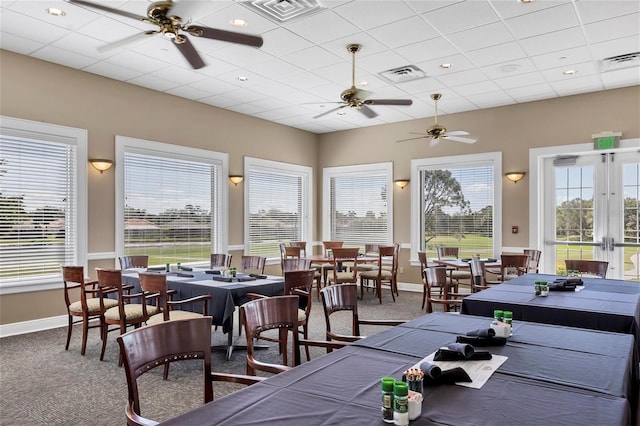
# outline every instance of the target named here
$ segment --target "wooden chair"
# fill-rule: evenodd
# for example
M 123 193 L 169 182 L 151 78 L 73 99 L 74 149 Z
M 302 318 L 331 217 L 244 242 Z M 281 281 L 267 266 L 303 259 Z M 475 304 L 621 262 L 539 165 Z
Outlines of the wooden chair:
M 139 377 L 157 367 L 165 365 L 169 362 L 180 362 L 197 360 L 202 360 L 204 384 L 203 390 L 205 403 L 212 401 L 214 396 L 212 382 L 217 381 L 231 382 L 249 385 L 259 382 L 263 378 L 232 374 L 211 372 L 211 329 L 212 317 L 205 317 L 163 322 L 130 331 L 117 338 L 120 350 L 124 357 L 124 367 L 127 381 L 128 399 L 125 409 L 125 413 L 128 426 L 143 426 L 158 425 L 155 421 L 140 416 L 140 394 L 137 381 Z
M 143 255 L 137 255 L 133 256 L 125 256 L 119 257 L 120 268 L 123 270 L 135 268 L 147 268 L 148 264 L 149 256 Z
M 534 249 L 523 249 L 523 254 L 529 255 L 529 263 L 527 271 L 529 273 L 539 273 L 539 263 L 541 255 L 541 251 Z
M 566 259 L 565 262 L 566 270 L 577 270 L 582 275 L 590 275 L 597 276 L 601 278 L 606 278 L 606 275 L 608 267 L 608 262 L 606 261 L 587 260 L 571 259 Z
M 529 256 L 525 254 L 501 254 L 501 266 L 496 280 L 487 280 L 487 284 L 491 285 L 494 284 L 499 284 L 515 277 L 526 274 L 529 266 Z
M 282 272 L 284 277 L 286 272 L 292 271 L 305 270 L 311 269 L 314 270 L 314 281 L 315 281 L 318 293 L 318 300 L 319 298 L 319 290 L 321 286 L 321 279 L 322 277 L 319 271 L 312 267 L 312 261 L 308 259 L 297 259 L 284 259 L 282 266 Z
M 281 269 L 282 269 L 284 273 L 284 259 L 290 259 L 301 260 L 301 248 L 297 246 L 288 246 L 282 242 L 279 246 L 280 250 Z
M 124 334 L 128 326 L 133 326 L 137 328 L 144 324 L 151 316 L 160 312 L 158 307 L 153 305 L 147 305 L 145 293 L 125 294 L 122 282 L 121 270 L 96 268 L 98 276 L 98 286 L 103 306 L 107 301 L 107 297 L 109 293 L 113 293 L 116 297 L 117 305 L 110 308 L 105 311 L 101 329 L 102 345 L 100 360 L 103 360 L 106 347 L 108 333 L 112 331 L 120 331 L 120 334 Z M 139 299 L 141 303 L 130 303 L 134 299 Z M 122 365 L 122 353 L 120 353 L 119 365 Z M 109 326 L 115 326 L 110 329 Z
M 215 253 L 210 255 L 210 268 L 218 267 L 222 267 L 229 268 L 231 264 L 232 259 L 232 255 L 228 254 L 221 254 Z
M 299 356 L 297 352 L 298 344 L 298 312 L 299 300 L 298 296 L 287 295 L 289 296 L 261 297 L 243 304 L 240 309 L 240 313 L 245 329 L 247 344 L 247 356 L 246 375 L 255 376 L 256 370 L 276 374 L 291 369 L 287 348 L 288 334 L 291 333 L 293 337 L 291 348 L 291 358 L 295 365 L 299 365 Z M 254 339 L 277 341 L 282 357 L 282 364 L 268 363 L 255 359 Z M 277 330 L 278 337 L 269 337 L 265 339 L 263 333 L 270 330 Z
M 266 257 L 260 256 L 247 255 L 243 255 L 241 259 L 241 271 L 248 273 L 255 273 L 264 274 L 264 270 L 266 262 Z
M 360 280 L 361 294 L 360 298 L 362 299 L 365 285 L 365 281 L 374 280 L 377 295 L 379 299 L 379 303 L 382 303 L 382 284 L 388 284 L 390 289 L 393 300 L 395 303 L 395 289 L 397 286 L 397 275 L 398 255 L 399 245 L 397 244 L 391 246 L 378 246 L 378 253 L 377 270 L 360 272 Z M 390 269 L 385 268 L 385 263 L 391 265 Z
M 289 271 L 284 273 L 284 295 L 295 295 L 299 297 L 298 318 L 298 332 L 302 335 L 303 339 L 308 339 L 308 325 L 312 304 L 312 289 L 316 271 L 312 269 L 303 270 Z M 305 346 L 307 360 L 310 360 L 309 346 Z
M 326 338 L 327 342 L 353 342 L 364 337 L 360 332 L 360 326 L 364 325 L 387 326 L 395 326 L 403 323 L 406 321 L 390 320 L 368 320 L 360 319 L 358 314 L 357 297 L 357 286 L 354 284 L 340 284 L 326 287 L 321 290 L 321 296 L 325 318 L 326 326 Z M 331 316 L 336 312 L 347 311 L 351 312 L 351 335 L 340 334 L 333 331 L 331 320 Z M 327 347 L 327 351 L 330 352 L 331 348 Z
M 459 247 L 444 247 L 438 246 L 437 251 L 438 259 L 444 259 L 448 258 L 455 259 L 459 259 Z M 448 268 L 450 280 L 455 281 L 456 286 L 459 286 L 461 279 L 466 280 L 471 280 L 471 274 L 469 270 L 449 269 Z M 457 287 L 455 291 L 458 291 Z
M 446 267 L 442 266 L 429 267 L 424 270 L 427 283 L 427 313 L 433 313 L 433 304 L 441 305 L 444 312 L 458 311 L 462 304 L 462 298 L 468 296 L 468 293 L 457 293 L 455 283 L 450 278 Z M 433 288 L 437 288 L 440 292 L 439 296 L 434 295 Z
M 426 252 L 422 251 L 418 251 L 418 256 L 420 264 L 422 280 L 423 282 L 423 296 L 421 308 L 425 310 L 425 306 L 427 294 L 427 284 L 425 272 L 424 272 L 428 265 L 426 254 Z
M 300 249 L 300 256 L 302 257 L 306 257 L 307 255 L 307 242 L 305 241 L 292 241 L 288 244 L 292 247 L 299 247 Z
M 471 286 L 471 292 L 474 293 L 489 288 L 486 279 L 486 275 L 485 262 L 478 259 L 472 259 L 470 263 L 471 275 L 472 275 Z
M 343 241 L 323 241 L 323 256 L 326 258 L 331 258 L 334 249 L 343 247 L 344 243 Z M 333 261 L 322 263 L 317 265 L 323 275 L 323 285 L 327 286 L 328 280 L 328 273 L 333 267 Z
M 88 329 L 101 327 L 104 319 L 103 317 L 106 310 L 117 305 L 116 299 L 99 298 L 99 290 L 97 286 L 98 281 L 86 281 L 84 275 L 84 270 L 82 266 L 62 266 L 62 277 L 64 285 L 64 296 L 67 309 L 68 319 L 68 326 L 65 350 L 68 350 L 74 324 L 82 323 L 82 333 L 81 354 L 85 356 L 88 333 Z M 98 319 L 98 324 L 90 325 L 90 321 Z M 72 302 L 73 295 L 79 296 L 79 300 Z
M 350 283 L 357 284 L 358 280 L 358 258 L 359 248 L 333 248 L 332 251 L 332 272 L 328 278 L 328 285 Z M 349 263 L 350 267 L 346 267 L 344 263 Z

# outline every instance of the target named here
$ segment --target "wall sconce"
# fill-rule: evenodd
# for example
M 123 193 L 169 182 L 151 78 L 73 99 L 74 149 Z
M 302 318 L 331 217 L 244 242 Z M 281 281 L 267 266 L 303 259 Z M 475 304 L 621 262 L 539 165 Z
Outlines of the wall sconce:
M 241 175 L 230 175 L 229 178 L 230 182 L 232 182 L 236 187 L 237 185 L 237 184 L 242 182 L 243 180 L 243 176 Z
M 526 172 L 510 172 L 505 174 L 506 178 L 511 181 L 515 183 L 516 183 L 521 180 L 525 176 Z
M 113 164 L 113 160 L 103 159 L 90 159 L 89 161 L 94 168 L 98 170 L 101 174 L 105 171 L 111 168 Z
M 394 183 L 397 186 L 401 189 L 403 189 L 409 184 L 410 180 L 406 179 L 398 179 L 400 180 L 395 180 Z

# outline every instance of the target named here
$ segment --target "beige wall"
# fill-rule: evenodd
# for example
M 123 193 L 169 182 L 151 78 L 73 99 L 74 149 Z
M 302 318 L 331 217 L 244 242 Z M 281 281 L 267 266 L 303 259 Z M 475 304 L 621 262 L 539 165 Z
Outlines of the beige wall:
M 87 129 L 89 136 L 89 157 L 114 158 L 115 134 L 229 153 L 231 173 L 243 173 L 243 155 L 312 166 L 316 180 L 316 227 L 314 240 L 322 240 L 320 217 L 317 213 L 322 199 L 322 167 L 393 161 L 395 178 L 410 177 L 410 159 L 482 152 L 503 151 L 503 170 L 528 170 L 528 148 L 572 144 L 588 142 L 591 134 L 607 130 L 621 130 L 625 138 L 640 138 L 640 87 L 634 87 L 517 105 L 442 116 L 440 122 L 451 129 L 464 129 L 481 139 L 474 145 L 443 143 L 431 150 L 421 141 L 395 143 L 397 139 L 406 138 L 410 132 L 422 131 L 433 123 L 431 118 L 321 135 L 317 135 L 60 66 L 0 50 L 0 114 L 14 117 Z M 111 170 L 101 175 L 90 166 L 88 179 L 89 195 L 89 253 L 114 252 L 114 174 Z M 0 325 L 65 314 L 63 297 L 60 290 L 0 296 Z M 528 246 L 528 177 L 516 185 L 506 181 L 503 185 L 503 246 Z M 410 243 L 409 227 L 410 187 L 403 190 L 394 187 L 394 241 L 401 243 Z M 243 189 L 229 184 L 229 245 L 243 245 Z M 409 250 L 403 250 L 400 263 L 406 270 L 400 281 L 420 283 L 418 268 L 409 267 Z M 89 273 L 96 267 L 112 267 L 113 260 L 101 260 L 89 262 Z M 520 233 L 514 236 L 510 231 L 512 225 L 520 225 Z M 378 107 L 377 111 L 384 115 L 384 107 Z

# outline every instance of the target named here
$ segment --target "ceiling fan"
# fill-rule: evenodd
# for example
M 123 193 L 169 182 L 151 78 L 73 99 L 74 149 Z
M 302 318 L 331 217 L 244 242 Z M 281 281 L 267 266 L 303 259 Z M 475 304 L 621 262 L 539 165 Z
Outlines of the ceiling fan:
M 407 99 L 365 99 L 370 94 L 367 91 L 355 88 L 355 58 L 356 54 L 361 48 L 361 44 L 348 44 L 347 49 L 352 55 L 352 86 L 344 91 L 339 95 L 342 100 L 341 105 L 337 107 L 316 116 L 313 118 L 318 118 L 334 112 L 345 107 L 353 108 L 359 111 L 369 118 L 375 118 L 378 114 L 367 105 L 411 105 L 413 100 Z
M 435 103 L 435 121 L 434 125 L 426 129 L 426 134 L 411 132 L 414 134 L 421 134 L 422 136 L 406 139 L 396 141 L 401 142 L 425 138 L 430 140 L 429 146 L 434 146 L 439 143 L 443 139 L 447 139 L 453 141 L 471 144 L 476 142 L 478 138 L 461 137 L 465 136 L 470 134 L 465 131 L 449 131 L 448 133 L 446 128 L 438 124 L 438 112 L 437 103 L 441 98 L 441 94 L 436 93 L 431 95 L 431 99 L 433 99 Z
M 175 2 L 171 0 L 158 1 L 148 5 L 146 17 L 84 0 L 66 0 L 70 3 L 101 10 L 158 26 L 158 29 L 147 31 L 133 35 L 101 47 L 98 51 L 104 51 L 115 48 L 146 37 L 158 34 L 173 42 L 178 49 L 195 70 L 206 66 L 203 60 L 185 34 L 193 36 L 241 44 L 256 47 L 262 47 L 263 39 L 259 36 L 210 28 L 201 26 L 190 25 L 191 20 L 184 22 L 181 16 L 186 16 L 189 7 L 193 6 L 194 2 L 186 0 Z

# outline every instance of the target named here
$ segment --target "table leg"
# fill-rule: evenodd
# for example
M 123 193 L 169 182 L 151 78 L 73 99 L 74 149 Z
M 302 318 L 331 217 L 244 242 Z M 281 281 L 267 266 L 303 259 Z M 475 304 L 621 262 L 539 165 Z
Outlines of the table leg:
M 212 350 L 222 350 L 226 351 L 226 360 L 229 361 L 234 349 L 246 350 L 247 346 L 243 345 L 233 344 L 233 334 L 234 316 L 232 315 L 229 320 L 229 331 L 225 334 L 227 334 L 227 345 L 218 345 L 212 346 Z M 269 346 L 265 345 L 254 345 L 254 349 L 258 350 L 269 349 Z

